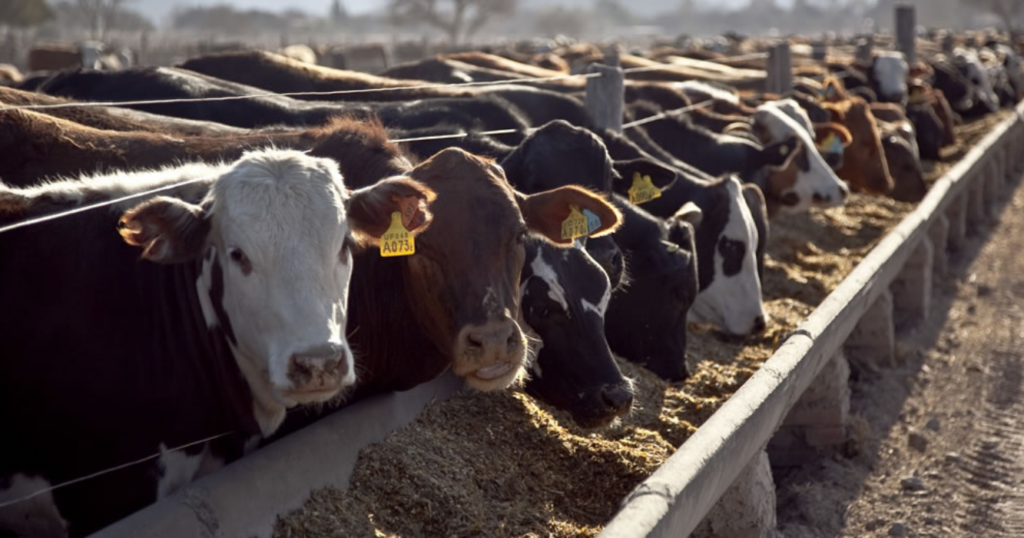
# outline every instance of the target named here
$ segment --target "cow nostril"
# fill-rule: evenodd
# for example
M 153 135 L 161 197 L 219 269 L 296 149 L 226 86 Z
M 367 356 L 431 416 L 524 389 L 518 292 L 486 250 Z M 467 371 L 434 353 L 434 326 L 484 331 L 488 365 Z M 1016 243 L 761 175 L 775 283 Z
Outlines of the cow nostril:
M 470 332 L 467 336 L 467 344 L 470 349 L 478 350 L 483 348 L 484 344 L 483 339 L 478 335 Z
M 755 318 L 752 330 L 752 334 L 758 334 L 763 332 L 766 328 L 766 321 L 764 315 L 760 315 Z
M 602 389 L 601 394 L 602 400 L 608 408 L 613 410 L 618 413 L 627 409 L 632 405 L 633 397 L 632 392 L 626 385 L 614 385 L 606 386 Z
M 819 203 L 824 203 L 829 201 L 831 197 L 827 196 L 824 196 L 819 193 L 814 193 L 812 197 L 813 201 Z

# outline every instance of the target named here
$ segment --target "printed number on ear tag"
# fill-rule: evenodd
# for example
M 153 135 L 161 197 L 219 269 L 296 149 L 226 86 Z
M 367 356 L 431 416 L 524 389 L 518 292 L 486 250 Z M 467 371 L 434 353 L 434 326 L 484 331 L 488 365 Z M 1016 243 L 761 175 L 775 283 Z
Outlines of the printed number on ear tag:
M 413 234 L 408 231 L 403 224 L 403 216 L 401 212 L 393 212 L 391 216 L 391 223 L 388 229 L 380 240 L 380 253 L 382 257 L 408 256 L 415 253 L 415 242 Z
M 581 237 L 588 236 L 591 230 L 590 226 L 591 222 L 590 215 L 598 223 L 594 229 L 600 226 L 600 221 L 593 213 L 588 210 L 580 211 L 579 207 L 572 205 L 570 208 L 570 215 L 561 223 L 561 236 L 562 240 L 572 240 Z M 589 215 L 584 214 L 589 212 Z
M 637 205 L 659 198 L 662 194 L 660 190 L 654 186 L 650 175 L 642 175 L 638 172 L 634 172 L 632 185 L 628 191 L 630 203 Z

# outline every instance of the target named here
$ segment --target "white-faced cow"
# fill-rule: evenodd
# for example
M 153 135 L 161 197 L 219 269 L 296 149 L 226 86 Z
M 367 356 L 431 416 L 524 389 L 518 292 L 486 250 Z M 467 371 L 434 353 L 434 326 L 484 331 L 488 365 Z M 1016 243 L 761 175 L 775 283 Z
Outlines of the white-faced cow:
M 0 216 L 7 222 L 192 179 L 210 178 L 165 195 L 108 206 L 0 234 L 0 278 L 4 307 L 0 313 L 3 359 L 0 363 L 0 408 L 6 441 L 0 444 L 0 503 L 34 493 L 37 488 L 76 479 L 157 453 L 161 457 L 58 489 L 40 498 L 54 501 L 62 521 L 49 520 L 52 530 L 66 528 L 73 536 L 89 533 L 152 502 L 240 455 L 244 441 L 273 433 L 284 420 L 287 408 L 335 399 L 355 382 L 356 372 L 345 332 L 353 247 L 376 242 L 388 227 L 393 212 L 403 210 L 410 230 L 428 224 L 432 191 L 410 178 L 393 178 L 354 192 L 347 190 L 335 162 L 284 149 L 251 152 L 233 164 L 194 164 L 136 174 L 126 173 L 58 182 L 27 189 L 0 188 Z M 23 504 L 0 508 L 0 529 L 32 536 L 42 527 L 24 529 Z M 169 449 L 226 432 L 230 436 L 178 452 Z
M 780 212 L 789 213 L 803 212 L 812 207 L 830 207 L 843 205 L 849 195 L 849 188 L 835 173 L 819 153 L 807 126 L 812 124 L 808 118 L 796 122 L 790 114 L 806 115 L 796 102 L 788 100 L 772 101 L 759 106 L 753 118 L 755 135 L 766 145 L 795 136 L 802 141 L 794 158 L 796 165 L 789 177 L 773 177 L 771 181 L 786 183 L 772 186 L 771 190 L 778 192 L 781 203 Z

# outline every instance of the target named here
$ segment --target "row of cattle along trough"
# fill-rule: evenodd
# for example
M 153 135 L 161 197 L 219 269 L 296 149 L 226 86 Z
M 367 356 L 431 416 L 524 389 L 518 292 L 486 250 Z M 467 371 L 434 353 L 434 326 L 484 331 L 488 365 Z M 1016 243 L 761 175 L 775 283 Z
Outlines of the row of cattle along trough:
M 177 67 L 40 74 L 0 93 L 0 282 L 4 282 L 0 406 L 18 443 L 0 444 L 0 529 L 23 535 L 81 535 L 101 528 L 328 411 L 371 394 L 410 388 L 450 369 L 475 389 L 427 407 L 415 423 L 362 452 L 348 490 L 316 490 L 303 508 L 278 520 L 279 536 L 374 535 L 593 535 L 613 516 L 620 501 L 678 447 L 769 357 L 779 342 L 923 196 L 931 182 L 1024 96 L 1024 70 L 1015 45 L 996 35 L 972 34 L 923 45 L 922 59 L 909 66 L 900 54 L 881 50 L 855 62 L 849 43 L 837 42 L 826 62 L 811 61 L 794 40 L 794 89 L 783 96 L 763 94 L 763 42 L 736 42 L 735 50 L 655 49 L 620 56 L 626 77 L 623 132 L 598 129 L 584 107 L 586 81 L 510 59 L 514 52 L 464 53 L 403 65 L 374 76 L 307 65 L 263 52 L 230 53 L 194 58 Z M 602 58 L 599 50 L 581 44 L 553 52 L 573 72 Z M 526 77 L 537 82 L 472 87 L 425 87 L 429 83 L 492 82 Z M 107 205 L 82 213 L 59 214 L 96 203 Z M 295 99 L 265 92 L 315 92 Z

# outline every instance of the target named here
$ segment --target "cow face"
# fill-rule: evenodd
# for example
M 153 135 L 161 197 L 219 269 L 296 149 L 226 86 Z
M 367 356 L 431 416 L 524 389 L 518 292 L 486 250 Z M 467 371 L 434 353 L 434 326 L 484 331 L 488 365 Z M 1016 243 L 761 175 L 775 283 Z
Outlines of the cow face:
M 520 293 L 522 318 L 539 341 L 534 344 L 535 357 L 529 368 L 529 377 L 525 387 L 528 392 L 558 407 L 569 411 L 577 424 L 584 427 L 598 427 L 629 411 L 633 396 L 631 386 L 623 377 L 612 356 L 605 335 L 605 316 L 613 288 L 605 272 L 582 248 L 559 249 L 539 239 L 532 238 L 527 243 L 527 261 L 523 271 Z
M 888 165 L 895 182 L 894 190 L 889 195 L 896 200 L 906 202 L 916 202 L 923 199 L 928 189 L 921 163 L 916 150 L 916 144 L 913 132 L 906 133 L 901 130 L 892 130 L 883 133 L 882 141 Z
M 871 78 L 875 83 L 878 91 L 877 96 L 880 101 L 884 102 L 905 103 L 907 99 L 907 78 L 909 74 L 909 67 L 901 52 L 885 51 L 876 54 L 871 69 Z
M 836 175 L 817 150 L 812 137 L 813 126 L 803 113 L 805 121 L 797 122 L 775 102 L 770 102 L 758 108 L 754 116 L 754 132 L 763 144 L 771 144 L 795 136 L 801 140 L 801 146 L 796 150 L 791 167 L 769 175 L 770 190 L 773 198 L 779 201 L 778 211 L 792 213 L 805 211 L 811 207 L 829 207 L 843 205 L 849 195 L 849 188 Z M 803 112 L 791 100 L 783 100 L 783 104 L 789 101 L 787 108 Z
M 698 282 L 692 226 L 682 218 L 674 218 L 665 223 L 625 200 L 616 199 L 626 219 L 624 226 L 614 237 L 626 255 L 630 280 L 612 294 L 606 318 L 605 330 L 611 350 L 628 360 L 642 365 L 664 379 L 678 381 L 687 378 L 686 355 L 687 315 L 698 293 Z M 691 216 L 700 211 L 690 204 Z
M 577 187 L 564 187 L 527 196 L 515 192 L 508 183 L 501 168 L 494 163 L 456 148 L 449 148 L 438 153 L 414 169 L 410 175 L 439 193 L 432 210 L 437 217 L 417 241 L 417 254 L 408 259 L 407 282 L 414 313 L 439 350 L 449 351 L 453 359 L 453 371 L 479 390 L 490 390 L 505 387 L 520 375 L 526 356 L 526 341 L 518 323 L 520 278 L 526 255 L 525 242 L 530 232 L 535 232 L 554 242 L 568 246 L 572 241 L 561 238 L 561 223 L 570 215 L 572 206 L 593 212 L 602 222 L 591 236 L 610 234 L 618 224 L 617 211 L 599 196 Z
M 893 189 L 893 180 L 889 173 L 877 124 L 868 104 L 858 97 L 834 106 L 833 111 L 837 124 L 828 124 L 839 128 L 844 132 L 837 132 L 837 137 L 848 137 L 844 145 L 842 166 L 837 169 L 841 178 L 862 191 L 879 194 L 887 194 Z M 827 134 L 819 133 L 819 140 L 827 138 Z
M 998 110 L 1000 101 L 996 94 L 988 71 L 974 51 L 958 48 L 953 52 L 953 59 L 955 64 L 969 83 L 969 91 L 974 97 L 974 101 L 981 104 L 988 112 L 994 112 Z
M 580 185 L 596 192 L 610 193 L 612 182 L 618 177 L 619 164 L 629 169 L 650 173 L 640 162 L 613 163 L 603 142 L 594 133 L 561 120 L 554 120 L 534 131 L 511 153 L 502 161 L 501 165 L 507 177 L 519 192 L 532 193 L 553 189 L 568 184 Z M 619 286 L 624 269 L 622 256 L 614 242 L 607 238 L 584 242 L 585 248 L 611 278 L 613 287 Z
M 207 326 L 224 334 L 253 395 L 255 416 L 265 435 L 273 432 L 284 418 L 284 410 L 295 405 L 327 401 L 355 382 L 355 373 L 344 331 L 352 260 L 351 249 L 359 243 L 372 243 L 387 230 L 393 212 L 404 211 L 406 229 L 419 229 L 431 219 L 426 205 L 433 195 L 426 187 L 406 178 L 394 178 L 352 193 L 345 191 L 336 163 L 290 151 L 249 153 L 216 180 L 200 205 L 158 196 L 124 213 L 121 233 L 127 242 L 143 247 L 143 258 L 160 263 L 182 263 L 201 257 L 201 272 L 195 285 Z
M 763 304 L 760 278 L 763 271 L 763 254 L 767 239 L 767 225 L 765 205 L 757 187 L 745 188 L 734 178 L 728 178 L 703 194 L 702 207 L 714 209 L 704 211 L 699 221 L 693 221 L 697 229 L 696 239 L 701 290 L 690 311 L 690 318 L 695 321 L 714 323 L 730 334 L 743 335 L 764 331 L 768 320 Z

